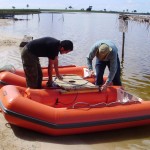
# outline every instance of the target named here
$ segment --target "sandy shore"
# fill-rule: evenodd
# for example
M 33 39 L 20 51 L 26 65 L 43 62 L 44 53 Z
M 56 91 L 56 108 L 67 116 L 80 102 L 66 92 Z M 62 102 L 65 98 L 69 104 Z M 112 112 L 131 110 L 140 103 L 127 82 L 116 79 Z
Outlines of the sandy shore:
M 86 150 L 93 150 L 89 147 L 91 146 L 87 146 L 83 145 L 86 144 L 77 136 L 68 136 L 54 137 L 38 133 L 21 128 L 14 126 L 10 126 L 7 122 L 3 117 L 1 113 L 0 116 L 0 150 L 51 150 L 68 150 L 73 149 L 71 150 L 76 150 L 76 143 L 78 146 L 77 150 L 82 150 L 86 148 Z
M 6 26 L 11 24 L 11 20 L 9 19 L 0 19 L 0 26 Z
M 2 46 L 3 47 L 7 48 L 11 46 L 17 46 L 18 47 L 21 41 L 21 39 L 14 38 L 7 36 L 2 35 L 1 37 L 0 35 L 0 50 Z
M 22 40 L 21 38 L 15 37 L 10 36 L 1 34 L 0 39 L 0 51 L 6 50 L 11 48 L 12 47 L 17 47 L 17 49 L 19 45 Z M 0 19 L 0 27 L 6 26 L 12 24 L 12 20 L 8 19 Z

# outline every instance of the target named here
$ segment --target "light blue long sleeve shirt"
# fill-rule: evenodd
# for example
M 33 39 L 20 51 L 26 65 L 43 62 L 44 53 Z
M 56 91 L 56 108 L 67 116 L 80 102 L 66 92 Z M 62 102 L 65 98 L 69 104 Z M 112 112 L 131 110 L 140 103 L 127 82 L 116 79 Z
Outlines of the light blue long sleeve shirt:
M 98 50 L 101 44 L 105 43 L 106 44 L 110 47 L 112 48 L 112 50 L 110 54 L 103 61 L 110 61 L 110 69 L 108 77 L 106 81 L 106 83 L 109 83 L 113 81 L 111 80 L 113 80 L 117 70 L 117 58 L 118 50 L 114 43 L 112 41 L 108 40 L 101 40 L 97 42 L 91 47 L 90 53 L 87 55 L 86 59 L 87 57 L 87 65 L 90 70 L 93 70 L 92 62 L 94 58 L 95 57 Z M 98 60 L 98 57 L 97 58 Z

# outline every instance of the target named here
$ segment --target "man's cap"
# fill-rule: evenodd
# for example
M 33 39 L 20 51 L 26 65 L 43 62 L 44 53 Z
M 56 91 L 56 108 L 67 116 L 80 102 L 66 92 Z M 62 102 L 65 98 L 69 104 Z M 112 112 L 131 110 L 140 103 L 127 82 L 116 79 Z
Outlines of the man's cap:
M 101 44 L 97 51 L 96 55 L 100 60 L 104 60 L 110 53 L 112 50 L 113 49 L 106 44 L 102 44 L 102 46 Z

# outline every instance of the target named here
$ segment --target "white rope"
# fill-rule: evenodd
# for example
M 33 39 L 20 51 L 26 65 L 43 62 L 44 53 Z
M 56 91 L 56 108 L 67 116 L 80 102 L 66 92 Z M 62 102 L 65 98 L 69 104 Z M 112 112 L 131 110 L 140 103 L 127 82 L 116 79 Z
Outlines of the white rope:
M 138 101 L 130 100 L 132 101 L 122 102 L 117 101 L 108 103 L 103 102 L 94 104 L 90 104 L 85 102 L 79 102 L 75 103 L 72 107 L 72 109 L 75 109 L 75 107 L 78 108 L 88 108 L 86 107 L 85 106 L 88 106 L 89 110 L 90 108 L 103 107 L 110 107 L 116 105 L 124 105 L 134 103 L 134 104 L 138 103 L 142 103 L 139 101 Z M 75 105 L 80 105 L 83 104 L 84 106 L 78 106 L 78 107 Z

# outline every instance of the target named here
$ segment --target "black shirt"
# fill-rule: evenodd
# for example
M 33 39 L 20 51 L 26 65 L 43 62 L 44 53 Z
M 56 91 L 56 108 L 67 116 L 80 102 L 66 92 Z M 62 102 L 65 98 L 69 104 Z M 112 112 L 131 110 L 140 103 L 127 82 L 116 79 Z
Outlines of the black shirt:
M 45 38 L 36 39 L 28 43 L 27 46 L 28 50 L 33 54 L 38 57 L 47 57 L 54 60 L 56 56 L 58 56 L 60 45 L 60 41 L 51 37 L 43 37 Z

